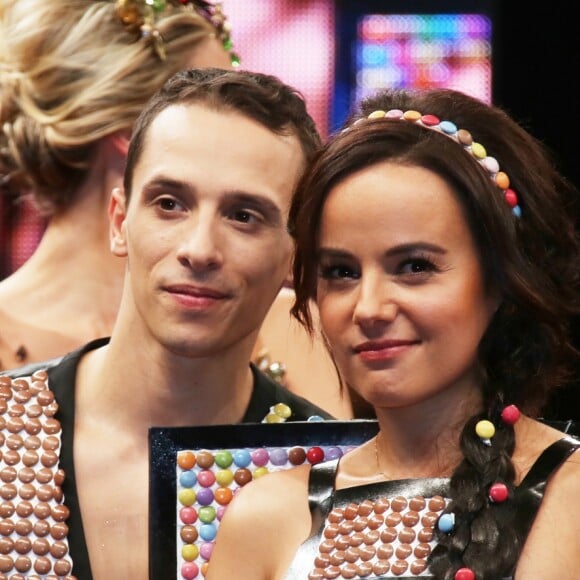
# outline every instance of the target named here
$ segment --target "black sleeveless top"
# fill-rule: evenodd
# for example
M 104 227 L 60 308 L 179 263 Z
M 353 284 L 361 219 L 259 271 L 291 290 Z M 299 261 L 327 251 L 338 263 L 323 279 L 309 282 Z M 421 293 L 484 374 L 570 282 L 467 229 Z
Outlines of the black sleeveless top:
M 335 490 L 335 480 L 339 459 L 312 466 L 309 481 L 309 500 L 312 517 L 311 536 L 299 547 L 285 580 L 300 580 L 324 578 L 347 578 L 375 580 L 393 578 L 401 580 L 431 577 L 427 569 L 426 558 L 435 544 L 433 529 L 448 500 L 449 479 L 413 479 L 389 481 Z M 520 537 L 526 538 L 543 499 L 548 481 L 561 465 L 580 445 L 580 441 L 570 437 L 564 437 L 544 450 L 515 491 L 512 500 L 516 507 L 515 521 Z
M 91 580 L 92 576 L 76 484 L 74 457 L 74 439 L 76 380 L 77 368 L 82 357 L 87 353 L 108 343 L 110 338 L 101 338 L 92 341 L 80 348 L 64 356 L 38 363 L 32 363 L 23 367 L 0 373 L 0 377 L 5 376 L 14 379 L 26 377 L 29 381 L 38 371 L 47 371 L 46 390 L 51 390 L 59 407 L 54 415 L 61 427 L 58 434 L 60 441 L 58 452 L 58 464 L 54 465 L 54 471 L 60 468 L 63 473 L 64 481 L 60 484 L 64 497 L 59 503 L 65 505 L 70 515 L 66 519 L 68 538 L 58 538 L 67 542 L 70 553 L 66 557 L 66 562 L 61 563 L 61 568 L 73 566 L 72 571 L 79 580 Z M 326 420 L 333 418 L 330 414 L 272 380 L 253 365 L 249 364 L 254 378 L 254 387 L 248 407 L 241 423 L 260 423 L 268 413 L 273 405 L 283 403 L 289 406 L 292 412 L 288 422 L 306 421 L 314 415 Z M 0 464 L 6 458 L 5 454 L 9 450 L 10 434 L 2 415 L 10 416 L 10 408 L 0 406 Z M 0 403 L 7 397 L 13 404 L 12 387 L 0 383 Z M 5 525 L 8 518 L 1 514 L 0 523 Z M 13 558 L 4 550 L 1 555 L 5 558 Z M 30 405 L 36 401 L 36 395 L 26 404 Z M 31 565 L 37 560 L 35 555 L 30 557 Z M 39 461 L 38 468 L 43 467 Z M 4 577 L 0 571 L 0 579 Z

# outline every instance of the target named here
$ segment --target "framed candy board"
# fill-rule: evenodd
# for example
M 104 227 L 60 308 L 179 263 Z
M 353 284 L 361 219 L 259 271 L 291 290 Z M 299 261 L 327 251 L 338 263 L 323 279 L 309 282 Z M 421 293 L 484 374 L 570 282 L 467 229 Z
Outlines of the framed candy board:
M 156 427 L 149 430 L 150 466 L 149 522 L 150 580 L 191 580 L 203 578 L 210 560 L 219 524 L 225 511 L 239 489 L 254 479 L 282 469 L 287 469 L 305 463 L 316 463 L 338 457 L 377 434 L 378 424 L 373 420 L 352 420 L 346 421 L 291 422 L 278 424 L 265 423 L 216 426 L 170 428 Z

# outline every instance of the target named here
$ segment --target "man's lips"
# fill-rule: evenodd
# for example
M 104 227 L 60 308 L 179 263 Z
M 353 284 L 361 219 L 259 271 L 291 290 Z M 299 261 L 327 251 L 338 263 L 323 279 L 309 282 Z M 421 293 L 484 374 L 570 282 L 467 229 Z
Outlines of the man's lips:
M 162 288 L 180 309 L 186 312 L 201 314 L 213 312 L 215 308 L 222 304 L 232 296 L 221 290 L 211 287 L 188 284 L 170 284 Z
M 186 284 L 178 284 L 174 285 L 165 286 L 164 290 L 169 293 L 179 296 L 190 297 L 194 299 L 201 299 L 220 300 L 230 298 L 230 294 L 214 288 L 205 287 Z

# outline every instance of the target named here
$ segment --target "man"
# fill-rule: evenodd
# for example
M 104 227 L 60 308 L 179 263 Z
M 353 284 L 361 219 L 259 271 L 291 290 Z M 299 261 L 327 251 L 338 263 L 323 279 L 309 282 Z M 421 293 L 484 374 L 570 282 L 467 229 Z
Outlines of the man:
M 73 573 L 79 580 L 147 578 L 148 430 L 150 426 L 176 426 L 258 422 L 273 414 L 275 420 L 302 420 L 331 416 L 264 377 L 249 361 L 260 325 L 289 272 L 293 246 L 285 225 L 291 197 L 304 166 L 319 145 L 319 136 L 299 94 L 273 77 L 242 71 L 207 69 L 179 73 L 154 97 L 136 122 L 128 154 L 123 190 L 114 190 L 110 205 L 110 243 L 113 254 L 128 258 L 121 307 L 110 339 L 99 339 L 57 361 L 10 373 L 13 378 L 38 370 L 28 382 L 0 377 L 5 414 L 29 416 L 34 438 L 23 446 L 43 450 L 38 467 L 44 475 L 39 481 L 59 487 L 64 469 L 64 503 L 70 511 L 68 528 L 69 559 L 62 525 L 49 534 L 59 543 L 52 572 L 60 576 Z M 6 448 L 10 462 L 14 454 L 12 422 L 6 421 Z M 18 564 L 48 574 L 46 558 Z M 18 552 L 0 555 L 0 570 L 9 557 L 17 570 Z M 53 392 L 59 407 L 54 422 Z M 63 521 L 62 506 L 54 511 Z M 34 471 L 26 471 L 26 486 Z M 20 518 L 28 510 L 15 508 Z M 11 472 L 2 480 L 11 483 Z

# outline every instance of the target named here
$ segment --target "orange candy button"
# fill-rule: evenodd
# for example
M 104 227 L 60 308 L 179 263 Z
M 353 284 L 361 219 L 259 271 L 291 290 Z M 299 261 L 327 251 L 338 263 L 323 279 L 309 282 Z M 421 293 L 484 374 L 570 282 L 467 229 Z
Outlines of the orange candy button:
M 185 451 L 187 452 L 182 452 L 178 454 L 177 458 L 177 462 L 180 468 L 185 470 L 189 470 L 193 468 L 196 462 L 195 455 L 189 451 Z
M 222 505 L 226 505 L 230 503 L 233 497 L 233 493 L 230 488 L 220 487 L 215 490 L 214 495 L 215 500 L 218 504 Z

